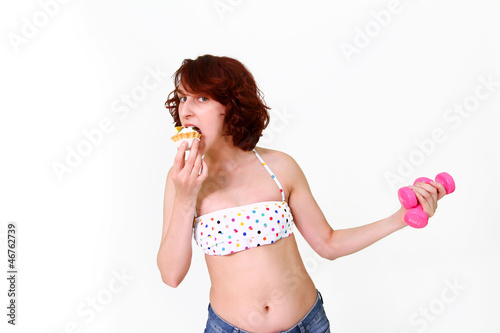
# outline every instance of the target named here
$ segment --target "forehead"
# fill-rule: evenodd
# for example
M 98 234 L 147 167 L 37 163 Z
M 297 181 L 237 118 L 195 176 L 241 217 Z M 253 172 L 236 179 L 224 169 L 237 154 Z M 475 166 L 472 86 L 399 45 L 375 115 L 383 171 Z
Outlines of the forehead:
M 177 95 L 187 96 L 191 96 L 195 97 L 198 96 L 202 96 L 216 100 L 218 100 L 216 96 L 214 96 L 212 92 L 201 89 L 197 90 L 192 89 L 189 85 L 185 85 L 181 82 L 180 81 L 178 85 L 175 90 L 175 91 Z
M 176 91 L 180 94 L 186 94 L 186 93 L 182 84 L 181 82 L 176 89 Z
M 177 90 L 178 94 L 186 95 L 195 94 L 197 93 L 193 91 L 192 92 L 189 88 L 189 87 L 186 89 L 181 82 L 179 84 L 176 90 Z

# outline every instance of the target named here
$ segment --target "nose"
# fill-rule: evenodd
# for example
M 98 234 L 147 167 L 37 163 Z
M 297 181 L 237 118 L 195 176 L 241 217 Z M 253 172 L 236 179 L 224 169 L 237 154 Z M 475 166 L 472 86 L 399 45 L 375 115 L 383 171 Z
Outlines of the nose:
M 179 108 L 179 117 L 182 119 L 188 119 L 192 116 L 194 115 L 194 106 L 192 101 L 191 98 L 188 97 L 184 102 L 180 103 Z

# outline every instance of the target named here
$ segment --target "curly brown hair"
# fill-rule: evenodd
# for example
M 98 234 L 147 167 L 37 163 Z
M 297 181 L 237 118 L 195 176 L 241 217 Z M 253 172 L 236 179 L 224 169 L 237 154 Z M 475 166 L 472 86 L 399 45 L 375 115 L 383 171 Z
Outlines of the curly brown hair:
M 194 60 L 185 58 L 180 68 L 174 74 L 175 89 L 169 94 L 165 105 L 173 118 L 175 126 L 181 126 L 178 109 L 179 105 L 178 88 L 181 83 L 187 92 L 197 94 L 204 94 L 220 103 L 226 107 L 226 114 L 224 119 L 226 132 L 223 134 L 232 136 L 234 145 L 246 151 L 253 150 L 262 135 L 263 130 L 267 127 L 270 117 L 268 112 L 269 108 L 265 103 L 263 94 L 257 86 L 253 76 L 243 64 L 234 58 L 203 55 Z

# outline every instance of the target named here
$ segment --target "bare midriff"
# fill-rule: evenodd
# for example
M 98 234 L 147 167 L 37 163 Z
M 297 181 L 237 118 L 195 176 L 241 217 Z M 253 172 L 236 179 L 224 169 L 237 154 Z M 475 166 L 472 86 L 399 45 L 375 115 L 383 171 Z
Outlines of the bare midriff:
M 211 280 L 210 301 L 213 310 L 223 319 L 232 325 L 249 332 L 260 332 L 260 333 L 285 331 L 291 328 L 296 324 L 307 314 L 314 304 L 317 298 L 316 288 L 305 268 L 300 256 L 293 233 L 290 237 L 284 238 L 272 244 L 249 249 L 234 254 L 222 256 L 215 256 L 205 255 L 207 265 Z

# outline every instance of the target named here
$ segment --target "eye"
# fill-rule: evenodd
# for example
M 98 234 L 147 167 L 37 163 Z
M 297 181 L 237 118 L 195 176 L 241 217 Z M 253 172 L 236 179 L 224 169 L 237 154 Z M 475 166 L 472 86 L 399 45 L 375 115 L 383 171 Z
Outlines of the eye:
M 203 102 L 207 102 L 209 99 L 206 97 L 200 97 L 199 96 L 198 101 Z
M 186 100 L 186 96 L 179 96 L 180 103 L 181 102 L 185 102 Z

